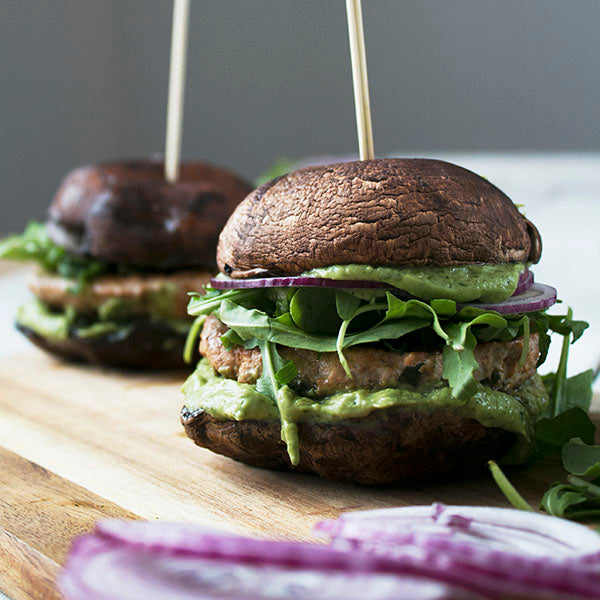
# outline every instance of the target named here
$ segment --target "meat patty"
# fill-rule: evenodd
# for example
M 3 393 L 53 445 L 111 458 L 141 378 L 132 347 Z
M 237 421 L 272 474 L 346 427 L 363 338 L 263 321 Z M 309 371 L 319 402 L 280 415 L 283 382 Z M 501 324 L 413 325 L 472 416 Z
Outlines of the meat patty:
M 442 379 L 443 365 L 442 352 L 395 352 L 381 348 L 364 346 L 348 348 L 344 352 L 353 377 L 348 378 L 339 361 L 337 354 L 332 352 L 324 353 L 278 346 L 278 350 L 283 359 L 294 361 L 298 375 L 291 385 L 301 394 L 311 397 L 324 397 L 337 392 L 355 389 L 381 389 L 395 387 L 400 383 L 423 384 L 436 382 Z M 539 350 L 539 335 L 532 333 L 524 366 L 518 365 L 523 349 L 523 338 L 507 342 L 490 342 L 477 345 L 474 356 L 480 365 L 474 376 L 497 390 L 510 391 L 518 387 L 535 373 Z M 220 375 L 244 383 L 255 383 L 262 373 L 262 359 L 259 348 L 250 349 L 234 346 L 228 351 L 219 338 L 229 329 L 212 314 L 206 320 L 201 335 L 200 352 Z
M 212 275 L 209 271 L 196 271 L 186 270 L 172 273 L 146 273 L 131 275 L 110 275 L 94 278 L 78 293 L 72 292 L 73 281 L 64 277 L 44 272 L 38 272 L 29 283 L 29 288 L 36 297 L 49 306 L 62 308 L 69 306 L 84 314 L 94 312 L 107 301 L 113 299 L 120 299 L 128 302 L 131 315 L 147 315 L 161 303 L 166 305 L 159 307 L 165 316 L 176 318 L 187 318 L 186 308 L 189 301 L 188 292 L 201 290 L 203 285 L 208 283 Z M 162 298 L 163 294 L 169 299 L 166 303 Z

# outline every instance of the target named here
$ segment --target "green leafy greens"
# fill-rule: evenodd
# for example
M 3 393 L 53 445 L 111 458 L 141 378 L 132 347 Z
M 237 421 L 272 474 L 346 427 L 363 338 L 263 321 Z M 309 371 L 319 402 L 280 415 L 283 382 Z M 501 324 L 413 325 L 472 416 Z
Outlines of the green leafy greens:
M 294 169 L 296 161 L 286 158 L 279 158 L 255 180 L 257 187 L 267 182 L 278 177 L 285 175 Z
M 474 374 L 478 367 L 475 357 L 476 343 L 495 340 L 506 341 L 524 335 L 523 361 L 527 354 L 530 331 L 540 331 L 538 318 L 547 318 L 543 313 L 501 316 L 497 313 L 468 308 L 458 311 L 456 303 L 450 300 L 434 300 L 429 303 L 414 299 L 404 300 L 387 291 L 377 290 L 339 290 L 316 288 L 292 288 L 287 290 L 243 289 L 220 292 L 211 289 L 204 297 L 196 296 L 190 301 L 188 312 L 195 316 L 213 313 L 235 333 L 226 335 L 223 341 L 226 345 L 257 339 L 290 347 L 322 352 L 336 352 L 348 378 L 352 377 L 351 369 L 344 355 L 344 349 L 361 344 L 384 342 L 396 344 L 395 349 L 402 350 L 403 338 L 420 330 L 429 330 L 429 343 L 443 351 L 444 376 L 456 398 L 466 398 L 474 393 L 477 385 Z
M 540 315 L 536 323 L 537 327 L 547 328 L 563 336 L 560 361 L 556 372 L 544 376 L 544 383 L 548 391 L 550 401 L 545 415 L 536 422 L 535 431 L 538 458 L 554 459 L 561 457 L 563 466 L 567 474 L 567 483 L 554 482 L 543 496 L 540 507 L 551 515 L 573 519 L 600 516 L 600 446 L 593 446 L 596 428 L 588 413 L 592 397 L 593 370 L 588 370 L 571 377 L 567 377 L 567 369 L 569 346 L 579 339 L 588 326 L 586 322 L 572 320 L 572 311 L 569 307 L 566 315 Z M 506 480 L 499 479 L 496 472 L 490 467 L 494 478 L 509 501 L 517 508 L 523 508 L 515 502 L 512 485 Z M 548 335 L 543 331 L 542 338 Z
M 522 510 L 529 511 L 533 511 L 533 509 L 529 504 L 516 489 L 508 479 L 495 461 L 489 461 L 488 463 L 490 471 L 496 483 L 502 491 L 513 507 Z
M 585 441 L 578 437 L 571 439 L 563 445 L 561 452 L 562 464 L 567 473 L 567 483 L 554 483 L 546 492 L 541 502 L 541 507 L 550 514 L 564 518 L 577 519 L 600 516 L 600 446 L 593 444 L 593 434 Z
M 78 292 L 91 279 L 102 274 L 115 271 L 116 267 L 112 265 L 86 257 L 69 254 L 66 249 L 54 243 L 49 237 L 44 224 L 35 221 L 30 222 L 22 234 L 8 237 L 0 242 L 0 258 L 15 260 L 36 262 L 46 271 L 56 273 L 64 277 L 75 280 L 71 291 Z
M 551 330 L 563 335 L 563 340 L 560 359 L 556 373 L 546 376 L 544 380 L 550 396 L 549 416 L 556 417 L 569 408 L 576 406 L 588 411 L 592 396 L 592 387 L 593 371 L 589 370 L 567 379 L 567 368 L 569 345 L 578 340 L 589 325 L 585 322 L 572 320 L 572 309 L 569 308 L 566 316 L 548 316 L 548 326 Z
M 278 353 L 274 343 L 262 340 L 258 342 L 261 351 L 263 366 L 263 372 L 256 384 L 257 391 L 271 398 L 277 406 L 281 423 L 281 438 L 286 444 L 292 464 L 297 465 L 299 461 L 297 426 L 293 419 L 289 416 L 287 408 L 289 396 L 289 389 L 286 384 L 296 376 L 296 369 L 291 361 L 284 362 Z

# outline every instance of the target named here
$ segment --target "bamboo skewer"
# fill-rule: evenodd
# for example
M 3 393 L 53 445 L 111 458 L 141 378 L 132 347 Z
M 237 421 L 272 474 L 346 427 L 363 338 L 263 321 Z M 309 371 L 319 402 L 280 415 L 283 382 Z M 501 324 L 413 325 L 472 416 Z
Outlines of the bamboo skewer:
M 169 82 L 165 150 L 165 178 L 170 184 L 178 181 L 180 161 L 185 82 L 187 45 L 189 23 L 189 16 L 190 0 L 174 0 L 173 11 Z
M 373 135 L 372 130 L 369 91 L 362 14 L 361 0 L 346 0 L 350 48 L 351 56 L 354 93 L 360 160 L 374 159 Z

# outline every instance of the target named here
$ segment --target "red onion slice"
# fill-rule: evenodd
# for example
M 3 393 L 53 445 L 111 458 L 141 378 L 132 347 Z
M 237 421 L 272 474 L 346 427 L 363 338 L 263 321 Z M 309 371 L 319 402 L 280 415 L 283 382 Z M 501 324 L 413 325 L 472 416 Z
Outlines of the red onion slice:
M 597 598 L 600 581 L 600 536 L 585 526 L 539 513 L 488 507 L 451 506 L 435 505 L 429 506 L 395 508 L 344 514 L 336 520 L 318 523 L 316 530 L 330 539 L 330 547 L 350 548 L 382 557 L 393 557 L 401 564 L 418 564 L 433 577 L 447 577 L 457 584 L 470 582 L 470 588 L 490 597 L 565 598 Z
M 517 296 L 525 292 L 533 286 L 534 282 L 534 276 L 532 272 L 527 269 L 520 274 L 516 289 L 511 296 Z
M 222 290 L 239 289 L 247 289 L 281 287 L 315 287 L 338 288 L 380 288 L 394 290 L 398 289 L 388 284 L 380 282 L 367 280 L 341 280 L 315 277 L 295 276 L 288 277 L 279 277 L 247 279 L 215 278 L 211 279 L 211 286 L 216 289 Z
M 356 289 L 361 288 L 384 289 L 399 291 L 396 287 L 386 283 L 368 280 L 343 280 L 303 276 L 276 277 L 241 279 L 233 279 L 222 276 L 218 278 L 213 278 L 210 283 L 213 288 L 218 290 L 266 288 L 277 287 L 318 287 Z M 533 273 L 526 269 L 520 275 L 513 296 L 521 294 L 529 289 L 534 282 Z
M 480 309 L 498 312 L 501 314 L 516 314 L 539 311 L 550 307 L 556 303 L 557 296 L 557 292 L 555 288 L 544 284 L 534 283 L 527 291 L 517 296 L 512 296 L 504 302 L 492 304 L 474 303 L 468 303 L 460 306 L 472 306 Z
M 344 514 L 338 519 L 319 523 L 316 530 L 329 539 L 329 545 L 257 540 L 230 534 L 223 534 L 194 525 L 112 520 L 100 522 L 93 533 L 75 540 L 59 583 L 67 600 L 123 600 L 165 598 L 173 600 L 245 598 L 249 600 L 297 598 L 360 600 L 380 600 L 394 598 L 425 600 L 449 598 L 475 599 L 517 597 L 522 598 L 567 600 L 599 598 L 600 581 L 600 535 L 585 526 L 547 515 L 510 509 L 438 505 L 396 508 Z
M 217 534 L 194 525 L 153 522 L 106 521 L 98 524 L 95 533 L 79 538 L 73 545 L 65 569 L 60 579 L 61 590 L 67 600 L 137 600 L 141 598 L 178 600 L 217 599 L 271 600 L 293 598 L 324 600 L 388 600 L 392 598 L 409 598 L 415 600 L 440 600 L 458 598 L 469 600 L 485 600 L 482 596 L 460 586 L 455 586 L 407 571 L 399 576 L 392 561 L 386 558 L 356 554 L 310 543 L 264 541 L 228 534 Z
M 466 303 L 458 306 L 471 306 L 486 310 L 495 311 L 501 314 L 515 314 L 533 312 L 546 309 L 556 303 L 557 294 L 556 289 L 548 285 L 535 283 L 533 275 L 528 269 L 521 273 L 515 293 L 510 298 L 500 303 Z M 380 282 L 361 280 L 337 280 L 322 278 L 297 276 L 299 277 L 279 277 L 242 280 L 226 279 L 212 279 L 211 284 L 214 288 L 224 290 L 228 289 L 280 287 L 319 287 L 342 288 L 381 288 L 399 292 L 397 288 Z

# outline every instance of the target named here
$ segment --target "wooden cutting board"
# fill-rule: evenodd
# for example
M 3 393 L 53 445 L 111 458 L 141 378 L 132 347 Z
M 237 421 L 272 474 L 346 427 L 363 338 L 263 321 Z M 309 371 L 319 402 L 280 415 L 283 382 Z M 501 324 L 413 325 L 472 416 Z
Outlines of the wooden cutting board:
M 186 437 L 178 421 L 182 398 L 179 389 L 185 375 L 144 374 L 132 375 L 82 366 L 67 365 L 33 349 L 29 352 L 0 361 L 0 587 L 15 600 L 38 598 L 46 600 L 60 597 L 54 584 L 73 537 L 92 529 L 96 519 L 107 517 L 154 519 L 193 522 L 252 535 L 287 538 L 307 538 L 314 524 L 323 518 L 337 517 L 341 512 L 401 505 L 441 503 L 507 506 L 506 502 L 487 473 L 454 481 L 380 489 L 372 489 L 330 482 L 311 476 L 270 472 L 247 467 L 197 447 Z M 550 480 L 562 477 L 550 464 L 508 471 L 512 480 L 532 504 L 538 503 Z

